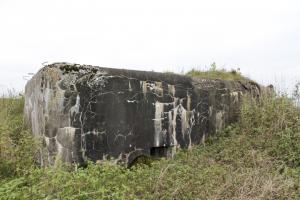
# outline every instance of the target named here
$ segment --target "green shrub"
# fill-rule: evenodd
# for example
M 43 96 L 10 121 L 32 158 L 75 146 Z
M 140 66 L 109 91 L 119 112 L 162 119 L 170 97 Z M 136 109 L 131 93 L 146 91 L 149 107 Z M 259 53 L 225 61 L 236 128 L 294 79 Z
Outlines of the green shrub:
M 253 100 L 249 100 L 244 105 L 242 109 L 241 126 L 244 133 L 249 135 L 249 137 L 257 138 L 256 148 L 260 148 L 267 152 L 271 156 L 291 167 L 299 167 L 300 165 L 300 109 L 294 106 L 294 103 L 288 98 L 284 96 L 279 97 L 264 97 L 257 102 Z

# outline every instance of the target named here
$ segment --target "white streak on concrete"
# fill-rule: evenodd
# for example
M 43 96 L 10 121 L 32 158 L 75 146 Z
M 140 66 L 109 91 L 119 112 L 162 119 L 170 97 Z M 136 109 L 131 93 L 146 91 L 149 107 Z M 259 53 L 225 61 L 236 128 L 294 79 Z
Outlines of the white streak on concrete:
M 175 86 L 173 85 L 169 85 L 168 83 L 168 93 L 172 95 L 173 96 L 175 96 Z
M 164 110 L 164 104 L 157 101 L 155 104 L 155 112 L 154 129 L 155 130 L 154 137 L 154 145 L 158 147 L 161 143 L 162 129 L 162 121 Z
M 129 83 L 128 88 L 130 89 L 128 89 L 131 93 L 133 91 L 132 88 L 130 81 L 129 79 Z

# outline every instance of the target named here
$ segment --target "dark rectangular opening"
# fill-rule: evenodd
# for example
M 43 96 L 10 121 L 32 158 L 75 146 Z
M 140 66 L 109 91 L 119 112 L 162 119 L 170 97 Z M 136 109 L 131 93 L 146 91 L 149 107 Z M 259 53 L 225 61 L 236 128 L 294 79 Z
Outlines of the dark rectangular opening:
M 150 155 L 153 157 L 171 157 L 172 153 L 172 148 L 170 147 L 152 147 L 150 150 Z

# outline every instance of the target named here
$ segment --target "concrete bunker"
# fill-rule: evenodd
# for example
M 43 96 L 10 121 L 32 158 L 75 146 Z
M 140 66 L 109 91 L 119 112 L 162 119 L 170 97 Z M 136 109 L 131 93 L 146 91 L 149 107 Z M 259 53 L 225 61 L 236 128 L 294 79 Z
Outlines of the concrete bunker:
M 29 124 L 34 135 L 41 138 L 44 142 L 45 149 L 40 158 L 41 165 L 53 165 L 60 159 L 66 162 L 85 164 L 89 159 L 95 162 L 107 159 L 114 159 L 129 166 L 138 156 L 161 157 L 171 157 L 178 148 L 190 148 L 194 145 L 200 144 L 208 135 L 214 134 L 228 124 L 234 122 L 238 119 L 238 112 L 242 94 L 249 92 L 260 96 L 261 88 L 256 83 L 249 81 L 245 82 L 205 79 L 173 74 L 106 68 L 84 65 L 64 63 L 55 63 L 44 67 L 27 83 L 25 93 L 25 118 Z

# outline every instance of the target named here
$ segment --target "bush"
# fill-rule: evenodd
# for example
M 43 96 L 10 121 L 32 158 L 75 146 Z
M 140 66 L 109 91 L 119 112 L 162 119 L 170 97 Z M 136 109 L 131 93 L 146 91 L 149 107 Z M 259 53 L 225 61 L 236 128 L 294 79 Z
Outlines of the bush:
M 262 149 L 279 162 L 283 162 L 286 166 L 299 169 L 300 165 L 300 109 L 294 106 L 294 102 L 285 96 L 279 97 L 267 97 L 263 98 L 258 102 L 251 100 L 247 100 L 242 109 L 241 126 L 244 133 L 257 140 L 254 147 Z

